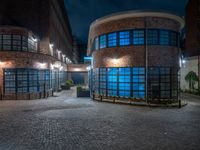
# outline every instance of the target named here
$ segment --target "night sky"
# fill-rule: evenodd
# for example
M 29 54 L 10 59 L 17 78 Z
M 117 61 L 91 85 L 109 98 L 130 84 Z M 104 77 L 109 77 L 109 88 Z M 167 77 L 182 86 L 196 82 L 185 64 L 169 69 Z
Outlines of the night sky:
M 170 12 L 176 14 L 180 16 L 184 16 L 185 11 L 185 7 L 187 3 L 188 0 L 65 0 L 65 3 L 69 18 L 73 34 L 73 35 L 77 37 L 79 41 L 81 41 L 86 44 L 88 36 L 89 28 L 90 25 L 94 20 L 109 14 L 122 11 L 132 10 L 145 9 L 162 10 Z

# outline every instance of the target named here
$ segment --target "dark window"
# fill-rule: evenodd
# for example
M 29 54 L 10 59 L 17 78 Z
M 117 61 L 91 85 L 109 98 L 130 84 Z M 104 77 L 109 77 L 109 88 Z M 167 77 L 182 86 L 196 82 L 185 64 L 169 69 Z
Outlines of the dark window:
M 170 32 L 170 45 L 175 46 L 177 46 L 177 33 L 175 32 Z
M 159 42 L 160 40 L 160 45 L 169 45 L 169 31 L 165 30 L 160 30 L 160 37 Z
M 20 51 L 22 49 L 21 44 L 21 36 L 19 35 L 13 35 L 13 50 Z
M 136 45 L 144 45 L 145 41 L 144 43 L 145 39 L 145 34 L 144 30 L 140 30 L 142 29 L 138 30 L 133 30 L 133 44 Z
M 156 29 L 148 29 L 148 40 L 147 41 L 149 45 L 157 45 L 158 43 L 158 30 Z
M 11 50 L 11 35 L 3 35 L 3 50 Z

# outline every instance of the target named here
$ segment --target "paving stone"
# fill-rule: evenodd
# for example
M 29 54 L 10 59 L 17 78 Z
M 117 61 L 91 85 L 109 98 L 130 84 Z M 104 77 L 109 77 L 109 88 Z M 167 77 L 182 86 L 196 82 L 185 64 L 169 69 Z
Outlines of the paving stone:
M 57 94 L 58 97 L 53 97 L 42 100 L 20 101 L 0 101 L 0 150 L 148 150 L 200 150 L 200 100 L 188 95 L 182 95 L 182 99 L 189 100 L 188 105 L 180 109 L 176 108 L 157 108 L 133 106 L 98 102 L 85 98 L 74 98 L 74 89 L 62 92 Z

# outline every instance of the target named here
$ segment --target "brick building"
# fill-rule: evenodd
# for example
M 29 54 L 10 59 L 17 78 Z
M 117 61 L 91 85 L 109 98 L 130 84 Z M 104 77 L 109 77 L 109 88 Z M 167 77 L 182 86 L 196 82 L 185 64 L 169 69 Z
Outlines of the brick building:
M 185 23 L 186 21 L 185 28 L 185 41 L 184 56 L 187 57 L 196 56 L 200 54 L 200 0 L 189 0 L 187 6 L 186 5 L 186 10 Z
M 183 19 L 175 15 L 162 12 L 131 11 L 130 11 L 114 14 L 112 14 L 96 20 L 91 24 L 90 29 L 88 43 L 88 55 L 93 57 L 93 68 L 91 75 L 93 80 L 91 81 L 93 86 L 91 88 L 93 93 L 96 97 L 111 98 L 117 99 L 125 98 L 150 102 L 177 102 L 178 99 L 179 85 L 178 77 L 180 53 L 179 42 L 180 31 L 184 25 Z
M 44 97 L 52 94 L 52 91 L 56 91 L 59 90 L 61 84 L 66 81 L 67 75 L 67 64 L 77 62 L 77 58 L 76 53 L 73 48 L 73 38 L 63 0 L 19 0 L 15 1 L 11 0 L 1 0 L 0 3 L 0 91 L 1 99 L 32 99 Z
M 183 55 L 184 59 L 182 63 L 181 74 L 181 89 L 185 91 L 185 90 L 189 90 L 189 83 L 185 80 L 185 76 L 191 71 L 195 72 L 196 74 L 199 78 L 199 82 L 196 84 L 195 85 L 195 90 L 200 89 L 200 0 L 189 0 L 187 6 L 186 5 L 186 10 L 185 23 L 186 21 L 185 28 L 185 34 L 184 41 L 185 41 L 183 49 Z

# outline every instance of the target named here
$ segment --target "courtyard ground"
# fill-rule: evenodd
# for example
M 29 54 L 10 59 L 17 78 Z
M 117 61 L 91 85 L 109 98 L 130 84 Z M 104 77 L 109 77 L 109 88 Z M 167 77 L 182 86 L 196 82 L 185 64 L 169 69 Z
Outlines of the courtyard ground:
M 189 95 L 182 95 L 182 99 L 188 100 L 188 105 L 180 109 L 178 108 L 157 108 L 136 106 L 124 105 L 100 102 L 93 101 L 87 98 L 75 98 L 74 89 L 61 92 L 50 98 L 41 100 L 19 101 L 0 101 L 0 150 L 83 150 L 164 150 L 200 150 L 200 98 Z

